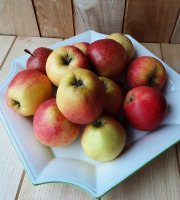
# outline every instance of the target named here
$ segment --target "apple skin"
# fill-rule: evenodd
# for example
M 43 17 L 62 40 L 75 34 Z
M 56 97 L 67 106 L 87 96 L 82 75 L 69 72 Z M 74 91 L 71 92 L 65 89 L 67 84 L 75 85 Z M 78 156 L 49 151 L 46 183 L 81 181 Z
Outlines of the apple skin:
M 165 98 L 161 92 L 156 89 L 153 88 L 148 86 L 139 86 L 135 88 L 134 88 L 129 91 L 125 97 L 123 105 L 124 112 L 126 117 L 131 125 L 136 128 L 143 131 L 149 131 L 153 130 L 158 127 L 163 120 L 166 114 L 167 108 L 167 103 Z
M 46 74 L 46 62 L 48 57 L 52 52 L 54 50 L 44 47 L 40 47 L 36 49 L 33 53 L 34 57 L 31 55 L 27 61 L 26 65 L 26 69 L 35 69 L 45 74 Z
M 53 97 L 53 86 L 52 84 L 46 75 L 36 70 L 28 69 L 30 70 L 25 70 L 21 71 L 13 78 L 8 87 L 6 93 L 6 102 L 9 107 L 14 111 L 19 114 L 23 116 L 29 116 L 34 115 L 39 105 L 44 101 L 48 99 Z
M 159 90 L 163 87 L 166 79 L 166 71 L 164 67 L 160 61 L 153 57 L 149 56 L 143 56 L 136 58 L 129 66 L 127 71 L 127 75 L 126 78 L 128 87 L 131 89 L 138 86 L 150 86 L 155 88 Z
M 120 74 L 123 70 L 125 66 L 126 60 L 126 53 L 124 47 L 113 39 L 100 39 L 102 40 L 98 40 L 90 44 L 87 49 L 87 54 L 91 63 L 94 67 L 95 68 L 97 73 L 99 76 L 103 76 L 109 78 L 114 78 L 120 75 Z
M 43 145 L 51 147 L 60 147 L 65 146 L 71 143 L 76 139 L 80 132 L 80 125 L 75 124 L 67 120 L 62 114 L 59 110 L 56 103 L 56 98 L 52 98 L 48 100 L 47 100 L 40 105 L 37 110 L 34 116 L 33 121 L 33 127 L 36 138 L 40 141 Z
M 130 39 L 124 35 L 120 33 L 113 33 L 109 35 L 105 38 L 107 39 L 111 39 L 115 40 L 115 41 L 120 43 L 124 48 L 126 52 L 126 62 L 127 64 L 130 63 L 130 62 L 132 59 L 134 55 L 134 47 Z
M 84 53 L 86 54 L 87 49 L 89 45 L 89 43 L 85 42 L 79 42 L 72 45 L 73 46 L 74 46 L 78 48 Z
M 100 116 L 103 111 L 104 107 L 106 103 L 106 92 L 104 87 L 102 83 L 99 79 L 92 71 L 84 69 L 76 69 L 66 72 L 66 73 L 62 79 L 60 84 L 57 90 L 56 101 L 57 99 L 57 105 L 60 110 L 65 117 L 70 121 L 74 123 L 81 124 L 87 124 L 95 120 Z
M 95 121 L 85 126 L 85 130 L 84 128 L 81 138 L 81 141 L 82 147 L 86 154 L 91 158 L 98 161 L 109 161 L 115 159 L 122 151 L 126 143 L 126 134 L 125 130 L 121 124 L 112 117 L 109 115 L 102 115 Z
M 123 101 L 123 95 L 120 87 L 112 80 L 108 78 L 104 77 L 99 77 L 99 78 L 103 84 L 106 90 L 107 98 L 106 104 L 104 109 L 104 113 L 109 114 L 112 116 L 116 117 L 120 111 Z
M 90 68 L 88 59 L 87 57 L 81 50 L 74 46 L 61 46 L 53 51 L 48 58 L 46 64 L 46 71 L 47 75 L 53 84 L 58 87 L 61 80 L 65 73 L 70 70 L 77 68 L 83 68 L 88 69 Z

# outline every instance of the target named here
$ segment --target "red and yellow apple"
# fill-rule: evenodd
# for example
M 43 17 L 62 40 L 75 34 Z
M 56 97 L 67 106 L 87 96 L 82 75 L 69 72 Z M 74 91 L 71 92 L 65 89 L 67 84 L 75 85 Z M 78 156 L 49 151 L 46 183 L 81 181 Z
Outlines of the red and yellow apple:
M 43 145 L 51 147 L 60 147 L 65 146 L 71 143 L 76 139 L 80 132 L 80 125 L 75 124 L 67 120 L 62 114 L 59 110 L 56 103 L 56 98 L 52 98 L 48 100 L 47 100 L 40 105 L 37 110 L 34 116 L 33 121 L 33 127 L 36 138 L 40 141 Z
M 87 49 L 89 45 L 89 43 L 85 42 L 79 42 L 72 45 L 73 46 L 74 46 L 78 48 L 84 53 L 86 54 Z
M 53 51 L 48 58 L 46 64 L 46 71 L 47 75 L 53 84 L 58 87 L 61 80 L 65 73 L 70 70 L 77 68 L 83 68 L 88 69 L 90 68 L 88 59 L 87 57 L 81 50 L 74 46 L 61 46 Z
M 24 51 L 29 54 L 30 54 L 30 56 L 28 60 L 27 59 L 26 68 L 29 69 L 35 69 L 45 74 L 46 74 L 46 62 L 48 57 L 52 52 L 54 50 L 44 47 L 40 47 L 36 49 L 35 49 L 33 53 L 32 53 L 26 49 Z
M 108 78 L 104 77 L 99 77 L 104 86 L 106 91 L 107 97 L 106 106 L 105 104 L 104 112 L 113 116 L 117 116 L 121 108 L 123 101 L 123 95 L 121 90 L 119 86 L 112 80 Z
M 25 70 L 21 71 L 13 78 L 8 87 L 6 93 L 6 100 L 7 104 L 12 110 L 21 115 L 25 116 L 29 116 L 34 115 L 39 105 L 44 101 L 48 99 L 53 97 L 53 86 L 47 76 L 40 72 L 36 70 L 34 70 L 28 69 L 30 70 Z
M 57 90 L 56 101 L 57 99 L 57 105 L 60 110 L 65 117 L 70 121 L 74 123 L 81 124 L 87 124 L 97 119 L 103 111 L 104 107 L 106 103 L 106 92 L 104 87 L 102 83 L 99 79 L 92 71 L 85 69 L 73 69 L 75 70 L 68 71 L 63 77 Z
M 167 108 L 167 103 L 165 98 L 161 92 L 156 89 L 153 88 L 148 86 L 139 86 L 135 88 L 134 88 L 129 91 L 125 97 L 123 105 L 124 112 L 127 119 L 132 126 L 140 130 L 146 131 L 150 131 L 153 130 L 158 127 L 163 120 L 165 116 Z
M 126 52 L 126 61 L 127 65 L 132 59 L 134 54 L 134 47 L 130 39 L 123 34 L 119 33 L 113 33 L 109 35 L 105 38 L 108 39 L 112 39 L 121 44 L 124 48 Z
M 149 56 L 143 56 L 136 58 L 129 66 L 127 72 L 127 78 L 126 76 L 127 83 L 130 89 L 131 89 L 138 86 L 150 86 L 155 88 L 159 90 L 163 87 L 166 79 L 166 71 L 163 65 L 160 61 L 153 57 Z
M 85 130 L 84 128 L 82 135 L 81 140 L 82 147 L 85 153 L 91 158 L 95 160 L 102 161 L 109 161 L 115 159 L 122 151 L 126 143 L 126 134 L 125 130 L 121 124 L 112 117 L 108 115 L 102 115 L 95 121 L 85 126 Z
M 102 40 L 98 40 L 90 44 L 87 49 L 87 54 L 91 63 L 94 67 L 96 71 L 99 76 L 103 76 L 109 78 L 113 78 L 119 76 L 120 74 L 123 70 L 125 66 L 126 60 L 126 53 L 124 47 L 120 44 L 114 40 L 110 39 L 100 39 Z

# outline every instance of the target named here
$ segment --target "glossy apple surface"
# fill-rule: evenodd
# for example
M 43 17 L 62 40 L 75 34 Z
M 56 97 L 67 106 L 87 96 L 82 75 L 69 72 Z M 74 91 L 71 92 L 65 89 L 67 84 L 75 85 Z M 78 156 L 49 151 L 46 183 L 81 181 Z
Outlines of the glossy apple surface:
M 138 86 L 150 86 L 155 88 L 159 90 L 163 87 L 166 79 L 166 71 L 164 67 L 160 61 L 153 57 L 147 56 L 143 56 L 135 59 L 129 66 L 127 72 L 127 83 L 130 89 L 131 89 Z
M 148 86 L 140 86 L 135 88 L 134 88 L 128 92 L 124 100 L 124 102 L 123 106 L 125 114 L 130 124 L 134 127 L 141 130 L 145 131 L 149 131 L 153 130 L 158 127 L 163 120 L 165 116 L 167 108 L 167 103 L 165 98 L 161 92 L 156 89 L 153 88 Z
M 48 58 L 46 64 L 46 71 L 47 75 L 53 84 L 58 87 L 61 80 L 65 73 L 70 70 L 77 68 L 82 68 L 89 69 L 89 62 L 87 57 L 81 50 L 74 46 L 61 46 L 53 51 Z
M 36 138 L 40 141 L 43 145 L 53 147 L 60 147 L 65 146 L 71 143 L 76 139 L 80 132 L 80 125 L 75 124 L 67 120 L 62 114 L 59 110 L 56 103 L 56 99 L 52 97 L 52 99 L 47 100 L 40 105 L 37 110 L 34 116 L 33 123 L 33 127 Z
M 123 70 L 125 66 L 126 60 L 126 54 L 125 50 L 123 46 L 117 42 L 111 39 L 100 39 L 102 40 L 98 40 L 90 44 L 87 49 L 87 54 L 89 58 L 91 63 L 94 67 L 95 68 L 97 73 L 99 76 L 103 76 L 109 78 L 113 78 L 119 76 L 120 74 Z
M 99 77 L 104 86 L 106 91 L 107 97 L 106 106 L 105 104 L 104 112 L 113 116 L 117 116 L 120 111 L 123 101 L 123 95 L 120 87 L 112 80 L 108 78 L 104 77 Z
M 57 98 L 57 105 L 60 110 L 65 117 L 70 121 L 79 124 L 86 124 L 91 122 L 98 118 L 103 111 L 104 107 L 106 103 L 106 93 L 105 89 L 103 85 L 99 79 L 94 73 L 89 70 L 83 69 L 75 69 L 67 72 L 62 79 L 57 91 L 56 100 Z
M 85 128 L 82 134 L 81 141 L 82 147 L 86 154 L 91 158 L 95 160 L 102 161 L 109 161 L 115 159 L 122 151 L 125 145 L 126 141 L 126 133 L 122 125 L 112 117 L 107 115 L 102 115 L 95 121 L 85 126 Z
M 84 53 L 86 54 L 87 49 L 89 45 L 89 43 L 85 42 L 79 42 L 72 45 L 78 48 Z
M 124 48 L 126 52 L 126 61 L 127 65 L 132 59 L 134 54 L 134 47 L 130 39 L 123 34 L 119 33 L 113 33 L 109 35 L 105 38 L 110 39 L 112 39 L 116 41 L 121 44 Z
M 29 116 L 34 115 L 39 105 L 44 101 L 48 99 L 53 97 L 53 88 L 52 84 L 46 75 L 36 70 L 32 70 L 31 69 L 27 70 L 24 70 L 19 72 L 12 80 L 7 89 L 6 94 L 6 102 L 9 107 L 14 111 L 21 115 L 25 116 Z
M 52 52 L 54 50 L 44 47 L 40 47 L 36 49 L 35 49 L 33 53 L 31 55 L 27 61 L 26 66 L 27 69 L 35 69 L 45 74 L 46 74 L 46 62 L 48 57 Z

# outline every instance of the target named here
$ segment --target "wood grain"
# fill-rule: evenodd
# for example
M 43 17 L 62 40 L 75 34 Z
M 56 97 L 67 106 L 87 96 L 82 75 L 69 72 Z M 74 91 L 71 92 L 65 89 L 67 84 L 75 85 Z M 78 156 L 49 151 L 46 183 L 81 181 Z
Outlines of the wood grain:
M 176 22 L 176 23 L 175 27 L 173 31 L 172 38 L 171 36 L 171 41 L 169 42 L 174 43 L 180 43 L 180 11 Z
M 176 44 L 161 44 L 162 48 L 163 58 L 164 56 L 164 61 L 170 66 L 177 72 L 180 74 L 180 67 L 179 62 L 180 64 L 180 58 L 179 54 L 180 50 L 180 45 Z M 178 161 L 179 165 L 179 173 L 180 171 L 180 144 L 179 142 L 176 146 L 177 150 Z
M 117 200 L 121 199 L 126 200 L 145 200 L 143 199 L 150 200 L 178 200 L 180 193 L 180 183 L 178 167 L 175 147 L 172 147 L 147 165 L 141 169 L 133 175 L 120 184 L 102 198 L 102 200 L 108 200 L 110 199 Z M 160 44 L 142 44 L 161 59 L 162 57 Z
M 37 24 L 32 4 L 32 2 L 28 0 L 1 0 L 0 3 L 0 29 L 0 34 L 12 35 L 25 36 L 39 36 L 39 33 Z
M 30 182 L 26 174 L 22 186 L 18 200 L 25 200 L 23 199 L 30 200 L 37 200 L 41 199 L 46 200 L 55 200 L 59 199 L 66 200 L 92 200 L 95 198 L 93 198 L 88 194 L 84 191 L 74 186 L 65 184 L 57 183 L 53 183 L 42 185 L 37 186 L 33 186 Z
M 117 1 L 119 0 L 108 0 L 104 1 L 94 0 L 91 1 L 87 0 L 73 0 L 74 4 L 75 22 L 75 33 L 78 34 L 86 31 L 90 29 L 101 33 L 108 34 L 116 32 L 121 32 L 122 30 L 123 18 L 124 14 L 125 0 Z
M 55 0 L 51 1 L 45 0 L 33 0 L 40 29 L 41 35 L 41 36 L 46 37 L 53 37 L 68 38 L 74 36 L 73 20 L 72 11 L 72 7 L 71 0 Z
M 143 0 L 127 0 L 124 28 L 124 33 L 130 34 L 132 36 L 139 41 L 152 42 L 169 42 L 175 24 L 179 9 L 179 0 L 147 0 L 149 1 Z

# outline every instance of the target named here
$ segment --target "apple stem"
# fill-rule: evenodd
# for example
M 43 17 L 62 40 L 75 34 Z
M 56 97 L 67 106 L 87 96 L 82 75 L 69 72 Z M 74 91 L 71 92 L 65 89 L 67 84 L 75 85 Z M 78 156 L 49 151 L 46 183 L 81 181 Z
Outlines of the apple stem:
M 29 50 L 25 49 L 24 50 L 24 51 L 34 57 L 35 57 Z

